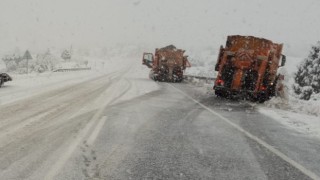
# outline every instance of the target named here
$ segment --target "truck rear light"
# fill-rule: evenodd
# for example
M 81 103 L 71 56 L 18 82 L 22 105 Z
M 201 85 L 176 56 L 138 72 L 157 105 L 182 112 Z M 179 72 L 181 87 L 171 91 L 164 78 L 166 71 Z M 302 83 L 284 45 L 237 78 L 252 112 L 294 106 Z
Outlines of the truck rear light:
M 261 91 L 265 91 L 266 89 L 266 87 L 265 86 L 261 86 L 260 89 Z
M 224 85 L 224 81 L 220 79 L 219 78 L 216 82 L 217 85 L 222 86 Z

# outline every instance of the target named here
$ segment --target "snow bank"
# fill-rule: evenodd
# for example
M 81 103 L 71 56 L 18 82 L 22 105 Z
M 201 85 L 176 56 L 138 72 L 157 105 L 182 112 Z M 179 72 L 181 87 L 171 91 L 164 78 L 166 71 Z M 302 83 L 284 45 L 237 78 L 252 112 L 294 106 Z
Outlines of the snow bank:
M 218 72 L 214 71 L 214 67 L 212 66 L 206 66 L 204 67 L 199 66 L 188 68 L 186 69 L 184 74 L 187 75 L 199 76 L 204 77 L 216 77 Z
M 265 115 L 268 116 L 284 125 L 294 130 L 309 136 L 314 136 L 312 137 L 320 138 L 320 121 L 318 117 L 312 116 L 307 115 L 299 113 L 285 111 L 285 110 L 266 108 L 260 108 L 259 111 L 260 112 Z
M 78 62 L 64 62 L 57 64 L 55 69 L 67 69 L 78 68 L 82 68 L 86 67 L 85 65 L 77 63 Z
M 88 60 L 88 66 L 92 66 L 91 70 L 85 71 L 59 72 L 51 72 L 23 74 L 19 74 L 9 73 L 13 77 L 13 81 L 6 83 L 0 90 L 0 105 L 2 105 L 22 99 L 41 93 L 48 91 L 83 82 L 105 74 L 120 71 L 125 71 L 121 79 L 122 86 L 121 84 L 119 91 L 128 88 L 128 91 L 117 102 L 131 99 L 153 91 L 159 89 L 158 84 L 149 79 L 148 76 L 150 70 L 140 64 L 140 58 L 131 58 L 117 57 L 109 58 L 87 57 L 81 57 Z
M 217 56 L 214 51 L 213 51 L 210 49 L 205 49 L 207 50 L 199 51 L 194 51 L 192 50 L 187 52 L 189 58 L 188 58 L 191 64 L 191 68 L 188 68 L 185 70 L 185 74 L 188 75 L 198 76 L 211 77 L 216 77 L 217 74 L 215 70 L 214 70 L 216 62 Z
M 9 74 L 13 79 L 13 81 L 8 82 L 4 84 L 4 86 L 0 90 L 0 105 L 16 101 L 17 100 L 22 99 L 50 90 L 63 87 L 69 85 L 75 84 L 98 76 L 100 74 L 95 71 L 79 71 L 77 72 L 70 72 L 58 73 L 60 72 L 55 73 L 51 72 L 27 74 Z
M 264 103 L 265 107 L 276 109 L 280 109 L 298 113 L 303 114 L 316 116 L 320 117 L 320 97 L 307 101 L 301 100 L 293 96 L 290 96 L 288 102 L 285 102 L 284 100 L 277 97 L 275 97 L 268 101 Z
M 95 64 L 91 71 L 58 72 L 48 72 L 40 73 L 32 72 L 34 73 L 25 74 L 9 73 L 13 80 L 4 84 L 4 85 L 0 90 L 0 105 L 6 104 L 14 101 L 22 99 L 41 93 L 51 90 L 78 83 L 97 77 L 110 72 L 114 72 L 124 66 L 125 63 L 120 63 L 119 59 L 106 59 L 86 57 L 91 64 Z M 65 63 L 71 66 L 76 63 L 71 62 L 69 63 Z M 106 66 L 103 64 L 107 64 Z

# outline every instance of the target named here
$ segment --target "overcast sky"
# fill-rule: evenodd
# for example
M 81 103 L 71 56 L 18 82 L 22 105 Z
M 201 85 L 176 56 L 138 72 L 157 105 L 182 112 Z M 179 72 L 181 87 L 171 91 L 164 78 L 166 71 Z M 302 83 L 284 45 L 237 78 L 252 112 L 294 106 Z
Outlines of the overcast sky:
M 226 36 L 234 34 L 260 36 L 285 45 L 285 53 L 296 56 L 305 56 L 311 45 L 320 39 L 320 0 L 314 0 L 196 0 L 76 0 L 0 0 L 0 47 L 2 51 L 8 51 L 18 47 L 22 49 L 46 49 L 50 47 L 70 47 L 71 43 L 75 47 L 93 48 L 106 46 L 114 44 L 143 44 L 147 46 L 163 46 L 169 44 L 174 44 L 180 48 L 194 48 L 211 47 L 218 50 L 220 44 L 225 44 Z

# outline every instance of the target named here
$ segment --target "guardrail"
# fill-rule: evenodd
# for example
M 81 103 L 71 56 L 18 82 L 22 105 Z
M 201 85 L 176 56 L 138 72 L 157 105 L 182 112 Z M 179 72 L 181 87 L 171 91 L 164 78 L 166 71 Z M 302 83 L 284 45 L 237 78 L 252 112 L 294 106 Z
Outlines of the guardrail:
M 66 68 L 53 70 L 53 72 L 64 72 L 75 71 L 90 70 L 91 70 L 91 67 L 87 68 Z
M 189 75 L 185 75 L 182 77 L 186 80 L 189 80 L 198 79 L 206 81 L 208 83 L 210 81 L 215 81 L 216 78 L 214 77 L 209 77 L 199 76 Z

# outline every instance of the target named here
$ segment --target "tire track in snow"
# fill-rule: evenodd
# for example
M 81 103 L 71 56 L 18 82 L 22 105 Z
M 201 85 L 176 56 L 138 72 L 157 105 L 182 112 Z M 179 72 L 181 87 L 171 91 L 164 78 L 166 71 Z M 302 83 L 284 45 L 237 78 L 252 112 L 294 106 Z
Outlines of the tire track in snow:
M 49 106 L 44 106 L 43 105 L 44 109 L 38 106 L 32 107 L 35 110 L 27 109 L 24 111 L 31 111 L 31 115 L 27 116 L 28 117 L 23 117 L 18 113 L 13 114 L 13 118 L 8 118 L 8 123 L 6 124 L 2 123 L 0 136 L 0 147 L 3 147 L 4 143 L 3 142 L 3 138 L 6 138 L 5 135 L 11 135 L 13 132 L 15 137 L 17 133 L 14 133 L 22 128 L 26 127 L 29 125 L 35 125 L 35 122 L 38 122 L 37 127 L 41 127 L 41 125 L 51 125 L 61 121 L 60 120 L 56 121 L 52 121 L 50 124 L 46 123 L 51 121 L 50 120 L 60 117 L 64 114 L 68 112 L 70 113 L 71 107 L 73 107 L 80 103 L 80 105 L 92 99 L 91 95 L 96 92 L 100 89 L 105 89 L 111 84 L 109 83 L 101 87 L 99 87 L 90 91 L 91 92 L 85 92 L 90 96 L 84 97 L 82 93 L 70 99 L 65 100 L 63 97 L 56 101 L 52 101 Z M 59 118 L 64 121 L 65 118 Z M 100 79 L 99 81 L 94 83 L 100 83 Z M 18 116 L 14 118 L 15 114 Z M 43 129 L 44 127 L 37 129 Z M 62 92 L 65 93 L 65 91 Z
M 55 176 L 58 175 L 61 170 L 65 164 L 72 155 L 74 151 L 78 148 L 82 141 L 83 142 L 87 142 L 86 137 L 90 137 L 89 138 L 92 144 L 97 136 L 95 134 L 99 135 L 98 134 L 100 131 L 102 129 L 97 126 L 103 122 L 101 119 L 106 108 L 110 105 L 115 102 L 128 91 L 131 87 L 131 83 L 127 80 L 125 79 L 127 86 L 123 91 L 119 93 L 119 89 L 124 89 L 120 87 L 117 88 L 117 86 L 121 81 L 116 82 L 115 84 L 106 90 L 106 92 L 112 91 L 110 93 L 106 93 L 109 95 L 105 101 L 104 105 L 96 112 L 84 129 L 80 132 L 76 138 L 70 145 L 66 150 L 64 154 L 57 160 L 47 173 L 45 177 L 44 178 L 45 180 L 49 180 L 54 179 Z M 128 71 L 123 71 L 125 72 L 121 75 L 118 77 L 120 78 Z M 99 123 L 100 120 L 101 122 Z
M 0 153 L 0 162 L 2 162 L 0 168 L 0 175 L 8 174 L 10 171 L 15 170 L 16 164 L 25 164 L 27 159 L 31 159 L 28 166 L 21 166 L 16 172 L 15 177 L 24 177 L 23 180 L 28 176 L 19 174 L 29 174 L 36 169 L 39 163 L 44 163 L 45 160 L 52 156 L 53 153 L 69 140 L 73 136 L 65 136 L 68 134 L 72 135 L 74 131 L 79 125 L 84 123 L 87 124 L 87 119 L 80 118 L 74 119 L 72 113 L 77 111 L 83 105 L 96 98 L 109 87 L 113 82 L 109 79 L 105 79 L 101 82 L 97 80 L 96 84 L 102 85 L 88 92 L 83 92 L 86 94 L 74 97 L 72 102 L 68 102 L 67 105 L 73 108 L 68 108 L 56 109 L 57 111 L 41 118 L 40 124 L 38 124 L 32 129 L 25 128 L 24 131 L 19 131 L 19 133 L 15 133 L 10 137 L 13 141 L 6 141 L 8 145 L 2 147 Z M 86 86 L 90 86 L 90 84 L 86 84 Z M 50 143 L 47 145 L 42 143 Z M 56 144 L 56 146 L 52 146 L 52 144 Z M 104 81 L 109 81 L 106 84 Z M 75 90 L 73 94 L 77 92 Z
M 75 128 L 77 128 L 78 124 L 83 123 L 87 120 L 82 118 L 73 119 L 69 119 L 71 110 L 64 107 L 63 111 L 55 113 L 45 117 L 41 123 L 36 126 L 32 129 L 25 129 L 26 132 L 20 131 L 9 138 L 13 139 L 12 141 L 0 142 L 7 145 L 1 147 L 0 156 L 0 175 L 9 174 L 12 170 L 16 171 L 17 176 L 21 177 L 26 178 L 26 175 L 21 174 L 30 174 L 37 167 L 39 163 L 46 160 L 51 154 L 63 144 L 71 138 Z M 96 92 L 90 93 L 88 97 L 83 97 L 80 102 L 76 99 L 69 105 L 74 107 L 73 109 L 75 110 L 84 103 L 100 94 L 97 90 Z M 17 164 L 21 164 L 19 169 L 15 168 Z M 28 166 L 22 165 L 22 164 L 26 164 L 26 160 L 28 160 Z M 105 85 L 101 88 L 105 91 Z M 56 146 L 52 146 L 53 143 Z M 65 135 L 70 134 L 67 136 Z M 4 139 L 7 140 L 8 138 Z

